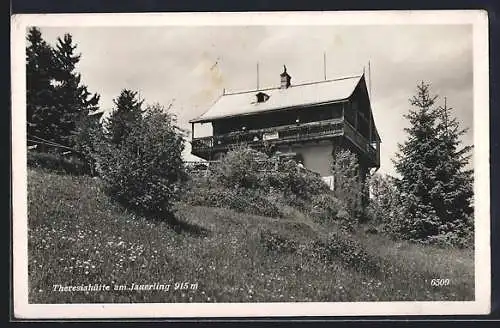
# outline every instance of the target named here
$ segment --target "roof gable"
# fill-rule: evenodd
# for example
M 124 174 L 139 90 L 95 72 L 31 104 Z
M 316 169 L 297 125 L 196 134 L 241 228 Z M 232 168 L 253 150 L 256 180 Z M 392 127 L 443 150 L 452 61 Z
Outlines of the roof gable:
M 290 108 L 315 105 L 345 100 L 350 97 L 362 78 L 360 75 L 350 77 L 318 82 L 293 85 L 287 88 L 276 88 L 243 92 L 238 93 L 226 94 L 220 97 L 209 110 L 197 118 L 190 121 L 191 123 L 202 122 L 206 122 L 222 118 L 237 116 Z M 269 98 L 264 102 L 255 102 L 256 94 L 265 91 Z
M 381 139 L 377 129 L 373 113 L 373 110 L 371 104 L 371 100 L 367 84 L 365 79 L 363 75 L 360 81 L 353 92 L 354 96 L 357 92 L 359 96 L 360 96 L 366 99 L 368 103 L 369 114 L 369 118 L 367 119 L 371 120 L 372 127 L 374 131 L 377 141 L 381 142 Z

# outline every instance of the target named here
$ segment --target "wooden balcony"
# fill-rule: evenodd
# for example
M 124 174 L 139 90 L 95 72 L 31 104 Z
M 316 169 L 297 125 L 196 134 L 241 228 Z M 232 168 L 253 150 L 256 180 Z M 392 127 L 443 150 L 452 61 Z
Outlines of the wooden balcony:
M 327 121 L 298 124 L 283 126 L 267 129 L 259 129 L 244 131 L 233 132 L 223 135 L 195 138 L 191 142 L 193 155 L 206 159 L 211 159 L 214 153 L 226 151 L 232 146 L 240 144 L 245 144 L 251 147 L 258 148 L 262 148 L 266 143 L 275 145 L 284 144 L 331 139 L 345 135 L 360 151 L 367 154 L 371 166 L 379 166 L 379 158 L 378 151 L 370 145 L 367 139 L 358 132 L 347 122 L 342 119 L 336 119 Z
M 343 136 L 346 138 L 357 147 L 359 151 L 363 154 L 368 161 L 370 166 L 380 168 L 380 153 L 379 144 L 377 143 L 374 145 L 370 144 L 369 140 L 353 127 L 349 122 L 345 121 L 343 130 L 344 130 Z

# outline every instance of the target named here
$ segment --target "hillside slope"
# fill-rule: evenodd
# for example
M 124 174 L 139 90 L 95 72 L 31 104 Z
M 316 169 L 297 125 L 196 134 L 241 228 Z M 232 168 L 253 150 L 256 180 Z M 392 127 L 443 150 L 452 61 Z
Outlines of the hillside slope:
M 178 204 L 176 208 L 177 225 L 139 217 L 116 204 L 100 191 L 98 179 L 57 175 L 40 170 L 28 170 L 29 301 L 33 303 L 113 302 L 269 302 L 292 301 L 374 301 L 407 300 L 472 300 L 474 296 L 473 252 L 464 250 L 452 250 L 394 242 L 381 235 L 369 235 L 362 233 L 347 235 L 339 232 L 334 225 L 319 224 L 300 213 L 292 213 L 283 219 L 243 214 L 221 208 L 199 207 Z M 60 286 L 78 286 L 100 284 L 111 286 L 109 291 L 61 291 Z M 449 279 L 450 285 L 440 287 L 430 286 L 433 278 Z

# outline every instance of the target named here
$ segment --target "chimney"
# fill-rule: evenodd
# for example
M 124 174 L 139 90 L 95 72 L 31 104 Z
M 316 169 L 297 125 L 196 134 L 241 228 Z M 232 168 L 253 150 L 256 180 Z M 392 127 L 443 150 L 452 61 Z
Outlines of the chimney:
M 288 88 L 291 84 L 290 81 L 291 81 L 291 77 L 287 72 L 286 67 L 284 64 L 284 69 L 283 73 L 280 74 L 281 84 L 280 88 L 284 89 Z

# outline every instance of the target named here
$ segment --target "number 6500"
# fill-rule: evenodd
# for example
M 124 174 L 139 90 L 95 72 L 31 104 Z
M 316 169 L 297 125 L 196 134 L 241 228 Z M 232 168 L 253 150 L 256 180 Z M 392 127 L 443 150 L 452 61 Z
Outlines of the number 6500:
M 450 280 L 448 279 L 432 279 L 431 282 L 431 286 L 448 286 L 450 284 Z

